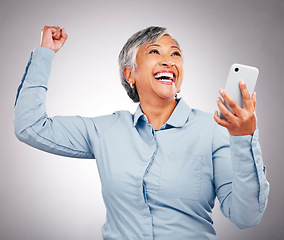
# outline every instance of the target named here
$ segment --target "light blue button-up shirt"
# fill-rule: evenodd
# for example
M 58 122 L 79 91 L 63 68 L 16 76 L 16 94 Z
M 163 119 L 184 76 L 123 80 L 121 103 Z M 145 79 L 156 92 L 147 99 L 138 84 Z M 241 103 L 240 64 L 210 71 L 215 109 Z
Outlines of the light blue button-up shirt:
M 265 168 L 263 164 L 258 138 L 258 130 L 251 136 L 229 136 L 228 131 L 214 122 L 213 115 L 189 107 L 182 98 L 177 102 L 177 106 L 165 125 L 158 130 L 154 130 L 139 106 L 134 115 L 127 111 L 119 111 L 109 115 L 91 118 L 76 116 L 62 116 L 48 117 L 45 108 L 45 100 L 48 80 L 51 68 L 52 60 L 55 54 L 52 50 L 45 48 L 36 48 L 31 55 L 17 95 L 15 106 L 15 133 L 20 140 L 38 149 L 63 156 L 82 158 L 95 158 L 102 185 L 102 193 L 107 212 L 106 222 L 103 227 L 102 232 L 104 240 L 148 240 L 153 239 L 157 240 L 216 239 L 216 234 L 213 226 L 212 213 L 216 196 L 219 200 L 222 213 L 240 228 L 250 227 L 259 223 L 266 207 L 269 188 L 265 175 Z

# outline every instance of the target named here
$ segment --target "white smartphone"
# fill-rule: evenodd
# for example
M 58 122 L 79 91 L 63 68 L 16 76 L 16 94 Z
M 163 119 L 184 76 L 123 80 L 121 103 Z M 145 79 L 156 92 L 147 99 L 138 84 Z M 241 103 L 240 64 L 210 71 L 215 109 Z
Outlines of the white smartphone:
M 244 81 L 251 96 L 255 88 L 255 87 L 259 73 L 259 70 L 255 67 L 240 64 L 234 63 L 231 67 L 229 71 L 228 77 L 226 82 L 225 89 L 229 96 L 234 99 L 241 108 L 244 108 L 244 105 L 242 93 L 240 89 L 239 84 L 240 80 L 244 80 Z M 222 100 L 224 104 L 230 111 L 234 113 L 233 111 L 223 99 Z M 220 118 L 225 119 L 226 119 L 223 115 L 220 111 L 218 111 Z

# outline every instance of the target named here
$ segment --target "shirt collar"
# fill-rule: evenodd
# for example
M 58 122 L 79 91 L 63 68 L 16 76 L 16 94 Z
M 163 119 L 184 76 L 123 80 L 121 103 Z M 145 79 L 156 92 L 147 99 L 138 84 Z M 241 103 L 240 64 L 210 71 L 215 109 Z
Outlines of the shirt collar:
M 140 118 L 144 118 L 145 119 L 146 117 L 142 111 L 140 105 L 140 103 L 137 108 L 135 114 L 134 112 L 133 126 L 136 126 L 138 121 Z
M 191 109 L 182 98 L 180 98 L 173 112 L 170 117 L 166 123 L 168 125 L 175 127 L 183 127 L 187 121 L 189 117 L 191 110 Z M 134 115 L 133 121 L 133 125 L 136 126 L 140 118 L 142 119 L 140 120 L 148 121 L 146 116 L 144 114 L 141 109 L 140 104 L 139 104 Z

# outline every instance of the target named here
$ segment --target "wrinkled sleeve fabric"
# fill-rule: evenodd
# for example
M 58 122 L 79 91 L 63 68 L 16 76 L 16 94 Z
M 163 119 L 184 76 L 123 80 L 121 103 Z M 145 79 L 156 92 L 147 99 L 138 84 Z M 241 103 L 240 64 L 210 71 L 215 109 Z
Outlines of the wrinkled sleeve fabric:
M 90 132 L 96 136 L 96 129 L 91 118 L 87 118 L 78 116 L 62 116 L 48 117 L 46 113 L 45 103 L 48 79 L 50 74 L 52 62 L 55 54 L 51 49 L 39 47 L 32 52 L 20 85 L 18 89 L 15 105 L 14 114 L 14 130 L 16 135 L 19 140 L 29 145 L 44 151 L 63 156 L 81 158 L 95 158 L 90 137 Z
M 216 194 L 220 203 L 220 208 L 224 216 L 228 218 L 238 227 L 242 229 L 257 225 L 261 220 L 265 209 L 267 205 L 268 194 L 269 190 L 269 184 L 265 175 L 265 167 L 263 163 L 261 151 L 258 139 L 258 129 L 254 132 L 253 136 L 248 135 L 244 136 L 233 136 L 229 135 L 226 129 L 217 125 L 216 125 L 214 134 L 213 147 L 214 180 Z

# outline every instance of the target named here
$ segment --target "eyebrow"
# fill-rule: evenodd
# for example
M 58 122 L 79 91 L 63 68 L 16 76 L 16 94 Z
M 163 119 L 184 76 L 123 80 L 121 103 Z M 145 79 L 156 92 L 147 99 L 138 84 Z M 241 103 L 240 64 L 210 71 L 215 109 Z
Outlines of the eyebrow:
M 148 49 L 148 48 L 153 46 L 162 47 L 158 44 L 151 44 L 145 48 Z M 171 48 L 176 48 L 180 51 L 181 51 L 179 47 L 175 46 L 171 46 Z
M 175 46 L 171 46 L 171 48 L 176 48 L 180 51 L 181 51 L 179 47 Z
M 153 46 L 162 47 L 158 44 L 151 44 L 145 48 L 148 49 L 148 48 Z

